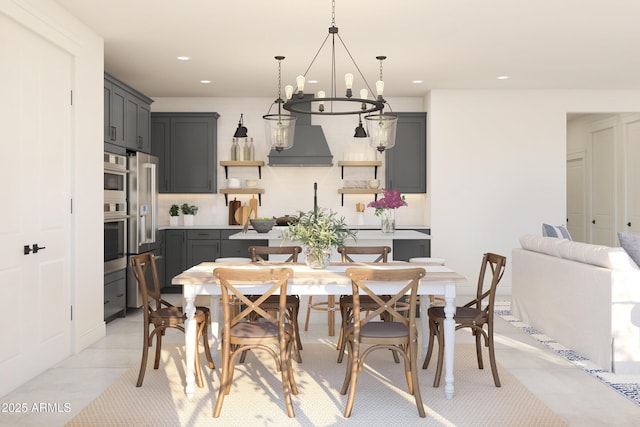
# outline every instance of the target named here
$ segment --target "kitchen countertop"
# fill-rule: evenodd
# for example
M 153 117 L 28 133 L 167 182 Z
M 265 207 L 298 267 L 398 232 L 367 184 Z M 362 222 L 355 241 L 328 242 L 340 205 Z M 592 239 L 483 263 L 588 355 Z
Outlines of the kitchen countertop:
M 158 230 L 175 229 L 189 230 L 204 229 L 228 229 L 232 230 L 234 229 L 241 231 L 243 227 L 240 225 L 225 225 L 216 224 L 202 225 L 198 224 L 191 226 L 177 225 L 179 226 L 172 226 L 168 225 L 159 225 Z M 353 230 L 368 231 L 379 231 L 380 226 L 370 225 L 372 226 L 360 225 L 361 226 L 353 225 L 349 225 L 349 228 Z M 419 225 L 415 226 L 396 226 L 396 232 L 403 230 L 429 230 L 430 226 Z M 287 228 L 285 227 L 280 227 L 276 226 L 273 230 Z M 252 230 L 251 226 L 249 229 Z
M 382 233 L 380 230 L 370 229 L 371 230 L 359 229 L 356 235 L 356 241 L 365 240 L 417 240 L 430 239 L 430 235 L 425 234 L 414 230 L 398 230 L 397 228 L 395 233 Z M 258 239 L 271 240 L 282 240 L 281 232 L 287 228 L 285 227 L 275 227 L 267 233 L 258 233 L 254 230 L 250 230 L 245 233 L 239 232 L 228 237 L 231 240 L 254 240 Z M 353 240 L 350 237 L 347 241 Z

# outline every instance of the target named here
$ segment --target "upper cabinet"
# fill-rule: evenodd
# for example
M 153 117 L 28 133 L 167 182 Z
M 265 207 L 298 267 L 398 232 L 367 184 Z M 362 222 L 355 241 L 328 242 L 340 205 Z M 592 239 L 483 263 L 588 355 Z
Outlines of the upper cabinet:
M 113 80 L 105 74 L 104 87 L 104 143 L 113 144 L 120 147 L 125 147 L 125 138 L 124 133 L 125 121 L 126 91 Z
M 220 114 L 214 113 L 151 113 L 151 145 L 152 153 L 159 158 L 159 193 L 212 193 L 217 191 L 216 173 L 217 159 L 217 120 Z
M 426 149 L 426 113 L 422 112 L 410 113 L 393 113 L 399 116 L 396 137 L 396 145 L 392 148 L 385 151 L 386 155 L 386 188 L 394 188 L 403 193 L 426 193 L 426 166 L 427 162 Z
M 112 148 L 146 152 L 151 153 L 150 136 L 150 106 L 153 101 L 149 98 L 111 76 L 105 73 L 104 80 L 104 142 L 106 151 L 113 151 Z
M 136 96 L 128 94 L 126 106 L 126 115 L 125 120 L 126 124 L 125 139 L 126 148 L 130 150 L 151 153 L 150 124 L 150 104 Z

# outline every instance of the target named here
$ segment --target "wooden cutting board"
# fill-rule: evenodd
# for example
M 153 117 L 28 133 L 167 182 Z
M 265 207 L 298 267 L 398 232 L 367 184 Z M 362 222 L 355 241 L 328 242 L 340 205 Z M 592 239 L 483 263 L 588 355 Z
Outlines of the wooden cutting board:
M 254 194 L 251 199 L 249 201 L 249 206 L 252 210 L 252 213 L 250 214 L 250 218 L 254 219 L 258 218 L 258 201 L 255 196 Z
M 237 222 L 242 225 L 246 224 L 248 221 L 251 208 L 245 204 L 246 205 L 243 205 L 235 211 L 235 215 L 234 216 Z

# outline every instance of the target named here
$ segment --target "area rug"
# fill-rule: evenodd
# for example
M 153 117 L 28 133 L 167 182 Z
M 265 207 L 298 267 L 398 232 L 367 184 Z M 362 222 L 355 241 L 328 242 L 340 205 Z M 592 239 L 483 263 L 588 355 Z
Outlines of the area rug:
M 512 315 L 510 308 L 510 301 L 496 301 L 494 308 L 495 313 L 515 327 L 528 334 L 543 344 L 550 350 L 563 357 L 571 363 L 607 385 L 640 406 L 640 375 L 620 375 L 605 371 L 599 368 L 591 361 L 577 352 L 566 347 L 527 324 Z
M 142 387 L 135 388 L 138 366 L 131 367 L 121 378 L 70 421 L 67 426 L 282 426 L 331 426 L 340 425 L 363 426 L 393 425 L 412 426 L 561 426 L 568 425 L 505 369 L 498 367 L 502 384 L 499 389 L 494 386 L 490 370 L 477 370 L 474 346 L 467 344 L 456 345 L 456 369 L 455 397 L 450 400 L 445 399 L 443 387 L 432 388 L 434 367 L 420 371 L 420 387 L 428 418 L 419 418 L 414 397 L 408 394 L 401 364 L 395 364 L 388 351 L 373 352 L 359 378 L 354 406 L 350 419 L 342 416 L 347 397 L 339 394 L 346 366 L 336 363 L 336 349 L 331 343 L 304 344 L 303 364 L 295 364 L 295 377 L 300 392 L 293 399 L 296 418 L 288 418 L 283 400 L 279 374 L 275 373 L 274 362 L 262 352 L 250 352 L 245 363 L 236 368 L 232 390 L 225 398 L 220 419 L 211 418 L 219 384 L 219 370 L 205 369 L 205 388 L 197 388 L 191 401 L 184 395 L 184 355 L 182 346 L 163 348 L 160 370 L 154 370 L 149 362 Z

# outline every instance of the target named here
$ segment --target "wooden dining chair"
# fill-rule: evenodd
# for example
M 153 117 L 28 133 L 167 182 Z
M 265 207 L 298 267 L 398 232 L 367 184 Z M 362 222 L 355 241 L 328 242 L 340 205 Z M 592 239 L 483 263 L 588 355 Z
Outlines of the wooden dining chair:
M 457 307 L 453 319 L 456 323 L 455 330 L 469 328 L 475 337 L 477 360 L 479 369 L 483 369 L 482 348 L 482 337 L 489 352 L 489 356 L 495 387 L 501 387 L 496 364 L 493 331 L 494 333 L 494 306 L 497 286 L 503 276 L 506 266 L 506 257 L 492 253 L 484 253 L 477 285 L 476 297 L 461 307 Z M 437 306 L 428 308 L 429 326 L 429 340 L 427 353 L 422 367 L 424 370 L 428 367 L 433 350 L 434 338 L 438 339 L 438 355 L 437 364 L 433 387 L 439 387 L 442 370 L 445 344 L 443 326 L 445 319 L 444 307 Z
M 293 270 L 288 268 L 254 269 L 215 268 L 213 274 L 222 287 L 223 323 L 221 352 L 222 358 L 221 383 L 213 414 L 216 419 L 220 415 L 224 398 L 230 391 L 232 382 L 236 358 L 246 350 L 260 349 L 265 351 L 272 356 L 281 375 L 281 379 L 286 408 L 289 417 L 295 417 L 291 394 L 299 394 L 294 379 L 291 358 L 291 353 L 294 340 L 294 333 L 292 325 L 288 323 L 286 312 L 286 300 L 288 281 L 293 275 Z M 251 300 L 236 287 L 242 284 L 254 285 L 262 282 L 268 288 L 257 300 Z M 279 293 L 278 315 L 274 316 L 263 308 L 262 304 L 271 296 Z M 242 302 L 243 308 L 241 312 L 234 315 L 230 302 L 232 294 Z M 248 321 L 253 312 L 262 319 L 258 322 Z
M 298 257 L 302 250 L 301 246 L 250 246 L 248 250 L 250 254 L 252 262 L 264 262 L 268 261 L 262 256 L 275 255 L 288 255 L 284 262 L 298 263 Z M 299 295 L 287 295 L 286 308 L 289 323 L 293 326 L 295 339 L 294 347 L 296 359 L 299 364 L 302 360 L 300 352 L 303 348 L 300 336 L 298 322 L 298 316 L 300 309 L 300 299 Z M 276 295 L 272 295 L 261 304 L 263 309 L 277 313 L 279 306 L 279 297 Z M 252 295 L 248 297 L 253 300 L 257 299 L 259 296 Z M 242 363 L 246 354 L 245 352 L 241 359 Z
M 368 262 L 376 262 L 388 263 L 388 256 L 391 251 L 391 247 L 387 246 L 342 246 L 337 249 L 341 256 L 341 261 L 344 263 L 355 262 L 351 255 L 370 255 L 377 256 Z M 341 315 L 341 323 L 338 340 L 337 347 L 339 353 L 337 362 L 341 364 L 344 354 L 344 331 L 349 323 L 353 322 L 353 299 L 352 295 L 341 295 L 339 299 L 339 307 Z M 363 311 L 369 312 L 377 308 L 377 303 L 364 294 L 360 299 L 360 306 Z M 396 363 L 400 363 L 398 357 L 394 352 L 394 358 Z M 389 299 L 391 296 L 383 296 L 382 299 Z
M 348 362 L 345 377 L 341 391 L 343 395 L 349 392 L 345 409 L 344 416 L 349 418 L 354 404 L 358 376 L 365 364 L 367 356 L 376 350 L 387 349 L 401 355 L 404 361 L 404 369 L 409 393 L 414 396 L 420 417 L 426 416 L 420 393 L 417 362 L 418 334 L 416 323 L 416 311 L 418 283 L 426 275 L 425 268 L 388 269 L 390 270 L 366 268 L 347 268 L 345 274 L 351 279 L 352 287 L 354 322 L 346 327 L 345 334 L 345 342 L 348 349 Z M 386 301 L 374 289 L 390 282 L 399 283 L 402 287 Z M 362 318 L 360 301 L 362 296 L 367 296 L 377 303 L 377 308 Z M 409 303 L 410 309 L 408 318 L 402 313 L 395 309 L 395 303 L 409 293 Z M 381 314 L 394 318 L 394 322 L 374 321 Z M 361 352 L 361 344 L 371 345 Z
M 143 351 L 139 374 L 136 387 L 142 386 L 146 369 L 149 349 L 153 344 L 153 338 L 156 337 L 156 347 L 154 369 L 158 369 L 159 365 L 162 343 L 162 338 L 168 328 L 174 328 L 184 332 L 184 324 L 186 316 L 181 307 L 177 307 L 162 299 L 161 295 L 155 256 L 151 253 L 146 253 L 131 256 L 131 267 L 142 295 L 143 305 Z M 210 319 L 209 309 L 205 307 L 196 307 L 195 320 L 197 325 L 196 342 L 196 347 L 202 337 L 209 368 L 214 369 L 214 364 L 208 340 L 208 326 Z M 203 387 L 203 382 L 199 356 L 197 351 L 195 355 L 196 379 L 198 387 Z M 151 283 L 147 283 L 147 276 L 150 271 Z

